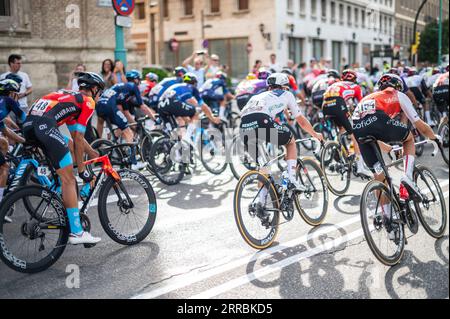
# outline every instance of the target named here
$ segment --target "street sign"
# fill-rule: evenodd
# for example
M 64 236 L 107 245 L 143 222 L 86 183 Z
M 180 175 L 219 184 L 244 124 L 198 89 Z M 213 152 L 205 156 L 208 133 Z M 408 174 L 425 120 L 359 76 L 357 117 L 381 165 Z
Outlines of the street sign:
M 113 6 L 118 15 L 124 16 L 128 16 L 132 14 L 134 10 L 135 6 L 135 0 L 113 0 Z
M 130 28 L 132 27 L 132 18 L 128 16 L 124 16 L 118 15 L 116 17 L 116 25 L 121 27 Z

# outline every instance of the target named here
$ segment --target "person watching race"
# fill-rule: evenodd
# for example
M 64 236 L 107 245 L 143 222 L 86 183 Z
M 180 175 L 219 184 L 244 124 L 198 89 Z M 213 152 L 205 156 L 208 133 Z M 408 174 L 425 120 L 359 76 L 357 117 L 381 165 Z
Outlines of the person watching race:
M 287 170 L 290 182 L 297 191 L 302 189 L 296 177 L 297 157 L 297 149 L 295 141 L 291 132 L 288 128 L 286 124 L 278 124 L 275 119 L 280 114 L 288 110 L 298 123 L 305 131 L 318 140 L 322 141 L 324 137 L 319 133 L 315 132 L 310 123 L 301 113 L 294 96 L 290 90 L 290 86 L 289 79 L 286 74 L 280 73 L 273 73 L 267 80 L 268 91 L 259 94 L 252 97 L 243 109 L 241 113 L 241 123 L 240 130 L 242 134 L 250 139 L 254 136 L 256 140 L 247 142 L 253 145 L 259 140 L 263 139 L 263 136 L 258 136 L 258 131 L 264 130 L 265 134 L 265 142 L 271 143 L 277 145 L 285 145 L 287 150 L 286 161 L 287 159 Z M 267 194 L 267 189 L 262 189 L 258 200 L 263 201 Z M 276 140 L 270 140 L 271 133 L 275 132 Z
M 192 136 L 196 129 L 199 119 L 199 115 L 195 108 L 200 107 L 206 116 L 212 123 L 217 125 L 221 123 L 220 119 L 214 116 L 208 105 L 204 103 L 197 88 L 198 80 L 194 73 L 186 73 L 183 78 L 183 83 L 176 84 L 167 89 L 161 97 L 158 107 L 160 114 L 174 115 L 177 118 L 181 118 L 180 126 L 185 126 L 187 123 L 187 128 L 183 138 L 183 140 L 190 142 Z
M 35 102 L 32 106 L 28 117 L 23 126 L 23 132 L 27 143 L 40 147 L 56 171 L 61 180 L 62 186 L 62 197 L 70 225 L 70 232 L 69 243 L 74 245 L 81 244 L 95 244 L 102 240 L 84 231 L 81 225 L 76 188 L 77 184 L 73 172 L 73 162 L 67 138 L 59 131 L 59 127 L 66 124 L 73 139 L 75 160 L 78 168 L 78 176 L 86 183 L 93 183 L 94 177 L 85 167 L 83 159 L 87 143 L 84 138 L 87 123 L 94 113 L 95 107 L 95 100 L 106 86 L 102 77 L 95 73 L 88 72 L 80 74 L 78 80 L 79 92 L 67 91 L 61 91 L 48 94 Z
M 200 95 L 203 100 L 212 110 L 215 114 L 219 114 L 220 119 L 227 121 L 225 116 L 226 108 L 226 99 L 231 100 L 235 98 L 233 94 L 231 94 L 227 87 L 227 74 L 221 71 L 216 73 L 215 78 L 207 80 L 199 90 Z
M 350 135 L 354 146 L 355 153 L 357 160 L 357 174 L 361 175 L 370 176 L 371 172 L 366 169 L 363 158 L 360 155 L 360 150 L 353 134 L 353 129 L 352 124 L 350 121 L 351 112 L 349 109 L 354 102 L 358 103 L 363 99 L 361 87 L 356 83 L 357 79 L 357 75 L 355 71 L 348 69 L 343 71 L 341 79 L 342 81 L 335 83 L 328 87 L 324 95 L 324 100 L 322 108 L 324 115 L 329 116 L 340 130 L 341 134 L 345 131 Z
M 5 157 L 9 148 L 9 141 L 16 143 L 24 143 L 25 140 L 9 129 L 5 123 L 6 118 L 12 111 L 15 115 L 20 125 L 26 120 L 26 115 L 20 107 L 19 103 L 17 101 L 17 93 L 20 92 L 20 84 L 11 79 L 5 79 L 0 81 L 0 159 L 0 202 L 2 201 L 10 169 Z M 9 223 L 10 221 L 9 217 L 5 217 Z
M 421 120 L 410 100 L 404 93 L 403 81 L 398 75 L 392 74 L 384 74 L 377 84 L 379 91 L 369 95 L 362 100 L 356 108 L 353 115 L 354 126 L 354 134 L 358 139 L 369 136 L 373 136 L 378 140 L 386 143 L 395 142 L 401 142 L 403 145 L 404 167 L 404 176 L 401 180 L 401 185 L 400 194 L 402 198 L 409 196 L 421 196 L 420 192 L 413 179 L 415 147 L 414 137 L 411 130 L 407 124 L 395 119 L 398 114 L 403 113 L 408 119 L 420 132 L 423 135 L 429 139 L 439 141 L 430 126 Z M 385 182 L 385 177 L 383 172 L 379 170 L 381 164 L 377 162 L 376 152 L 371 145 L 361 144 L 360 149 L 365 162 L 374 174 L 376 180 Z M 382 210 L 385 218 L 389 219 L 390 204 L 383 204 Z

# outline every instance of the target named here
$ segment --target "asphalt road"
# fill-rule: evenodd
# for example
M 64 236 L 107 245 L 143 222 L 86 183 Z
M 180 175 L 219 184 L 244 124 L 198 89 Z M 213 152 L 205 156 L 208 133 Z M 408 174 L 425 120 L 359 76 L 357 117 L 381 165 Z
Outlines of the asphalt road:
M 330 193 L 328 214 L 324 225 L 314 228 L 309 227 L 298 215 L 289 223 L 282 225 L 275 246 L 262 252 L 257 252 L 246 244 L 239 234 L 233 215 L 232 197 L 237 182 L 228 170 L 220 176 L 214 176 L 204 171 L 173 187 L 165 187 L 155 179 L 151 178 L 158 200 L 158 211 L 155 227 L 146 240 L 137 246 L 123 247 L 113 242 L 101 229 L 95 207 L 89 213 L 93 223 L 93 233 L 104 238 L 100 244 L 91 249 L 69 246 L 58 262 L 47 271 L 34 275 L 17 274 L 0 262 L 0 298 L 247 298 L 251 299 L 274 298 L 449 298 L 449 244 L 448 227 L 445 237 L 437 241 L 428 236 L 422 228 L 417 235 L 410 237 L 402 263 L 392 268 L 384 266 L 375 259 L 364 239 L 359 216 L 359 199 L 366 182 L 353 180 L 347 196 L 338 199 Z M 449 169 L 441 159 L 425 155 L 417 161 L 432 168 L 443 187 L 448 208 L 449 185 L 448 180 Z M 75 264 L 80 270 L 79 288 L 68 288 L 67 281 Z M 399 178 L 401 171 L 393 168 L 393 174 Z

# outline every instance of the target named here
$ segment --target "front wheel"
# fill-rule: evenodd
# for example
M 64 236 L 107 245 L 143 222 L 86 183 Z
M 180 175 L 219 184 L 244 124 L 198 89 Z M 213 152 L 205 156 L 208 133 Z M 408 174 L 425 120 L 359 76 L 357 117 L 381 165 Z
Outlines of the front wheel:
M 350 186 L 351 175 L 351 171 L 350 164 L 347 157 L 343 153 L 343 149 L 340 144 L 334 141 L 329 141 L 324 147 L 321 153 L 321 167 L 329 189 L 331 192 L 337 196 L 341 196 L 345 195 L 348 190 Z
M 152 147 L 149 156 L 149 163 L 153 172 L 160 181 L 165 184 L 171 186 L 179 184 L 185 175 L 186 168 L 186 164 L 180 162 L 182 158 L 180 147 L 174 147 L 178 143 L 175 141 L 171 141 L 170 138 L 162 137 L 155 142 Z M 180 158 L 173 158 L 178 156 Z
M 449 163 L 449 125 L 448 120 L 442 123 L 441 123 L 438 129 L 438 135 L 442 137 L 443 141 L 442 145 L 443 149 L 442 155 L 444 160 L 448 167 Z
M 98 209 L 100 221 L 105 231 L 111 239 L 122 245 L 134 245 L 145 239 L 151 231 L 155 223 L 157 210 L 156 196 L 151 185 L 145 176 L 135 171 L 125 169 L 118 172 L 122 180 L 117 182 L 112 177 L 108 177 L 100 192 L 98 202 Z

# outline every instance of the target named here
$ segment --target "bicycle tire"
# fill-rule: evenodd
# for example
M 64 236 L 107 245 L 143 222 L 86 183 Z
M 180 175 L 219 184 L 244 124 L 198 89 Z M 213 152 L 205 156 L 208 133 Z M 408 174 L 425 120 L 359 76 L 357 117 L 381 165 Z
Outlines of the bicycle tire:
M 173 186 L 179 184 L 184 177 L 185 173 L 185 169 L 187 165 L 180 163 L 174 163 L 170 157 L 171 152 L 172 148 L 175 144 L 175 142 L 166 137 L 162 137 L 156 141 L 153 145 L 149 155 L 150 159 L 150 165 L 156 177 L 164 184 L 169 186 Z M 177 174 L 173 175 L 175 178 L 168 178 L 167 173 L 172 170 L 178 170 Z M 162 154 L 164 158 L 162 164 L 165 166 L 161 166 L 161 164 L 156 162 L 157 157 L 161 155 Z
M 226 158 L 221 158 L 223 159 L 217 167 L 211 165 L 211 161 L 206 160 L 206 156 L 209 154 L 214 157 L 214 150 L 211 150 L 211 146 L 214 145 L 210 138 L 206 139 L 208 143 L 204 144 L 204 137 L 205 135 L 209 137 L 206 132 L 202 131 L 201 135 L 200 146 L 200 159 L 203 165 L 208 172 L 215 175 L 219 175 L 223 173 L 226 169 L 228 165 Z M 226 146 L 225 135 L 221 129 L 222 142 L 223 148 Z
M 447 222 L 447 207 L 441 186 L 440 185 L 438 180 L 432 172 L 431 170 L 426 167 L 421 165 L 416 165 L 414 172 L 414 180 L 423 194 L 424 194 L 427 200 L 430 196 L 427 194 L 432 193 L 432 197 L 436 200 L 438 199 L 441 204 L 440 210 L 442 214 L 440 217 L 440 227 L 436 232 L 427 221 L 423 213 L 424 209 L 428 209 L 421 203 L 416 202 L 414 203 L 416 210 L 416 212 L 422 225 L 427 233 L 433 238 L 438 239 L 444 236 L 446 228 Z M 431 180 L 432 184 L 425 182 L 426 177 Z M 418 184 L 420 177 L 425 185 Z
M 132 179 L 145 190 L 148 201 L 147 207 L 149 211 L 148 215 L 143 227 L 136 234 L 126 234 L 120 233 L 118 229 L 112 225 L 110 214 L 107 208 L 108 196 L 111 190 L 115 187 L 116 194 L 119 189 L 123 192 L 124 190 L 128 192 L 122 182 L 123 181 L 117 182 L 110 176 L 107 178 L 100 191 L 98 199 L 98 211 L 101 224 L 104 230 L 111 239 L 120 244 L 128 246 L 134 245 L 139 243 L 149 235 L 156 221 L 157 207 L 156 197 L 153 189 L 147 178 L 139 172 L 125 169 L 118 171 L 118 173 L 122 179 Z M 122 212 L 124 206 L 120 206 L 120 214 L 129 216 L 131 214 Z M 141 199 L 142 195 L 135 198 Z M 123 187 L 119 187 L 121 182 Z M 127 204 L 125 200 L 122 204 Z
M 440 123 L 438 130 L 438 135 L 442 137 L 443 139 L 442 147 L 443 147 L 442 157 L 443 157 L 445 163 L 449 166 L 449 152 L 448 154 L 449 148 L 449 140 L 450 142 L 449 135 L 449 125 L 448 121 L 447 121 Z
M 32 274 L 41 272 L 49 268 L 58 261 L 65 249 L 69 238 L 70 231 L 65 208 L 59 196 L 52 196 L 52 192 L 45 187 L 33 185 L 24 187 L 16 190 L 7 195 L 3 200 L 0 209 L 0 259 L 10 268 L 18 272 Z M 18 206 L 19 202 L 31 196 L 36 197 L 48 202 L 55 210 L 55 212 L 58 216 L 58 222 L 62 228 L 59 228 L 60 232 L 55 247 L 43 258 L 37 262 L 30 263 L 12 255 L 8 248 L 7 238 L 5 241 L 5 225 L 11 225 L 4 223 L 4 219 L 9 210 L 13 205 Z M 14 214 L 10 217 L 14 219 Z
M 345 156 L 342 155 L 342 148 L 338 142 L 332 141 L 328 141 L 324 147 L 321 153 L 321 166 L 328 188 L 334 195 L 338 196 L 342 196 L 346 194 L 350 186 L 352 172 L 350 168 L 350 164 Z M 327 173 L 327 169 L 331 163 L 325 158 L 330 150 L 331 158 L 335 159 L 339 158 L 338 169 L 342 170 L 346 169 L 346 172 L 338 173 L 341 174 L 341 179 L 345 177 L 345 184 L 343 188 L 338 188 L 335 183 Z M 338 154 L 335 150 L 339 150 Z
M 400 237 L 396 252 L 391 256 L 387 256 L 382 253 L 373 239 L 371 230 L 369 225 L 367 221 L 368 215 L 367 209 L 368 205 L 368 196 L 373 192 L 383 192 L 387 197 L 388 195 L 390 201 L 398 212 L 400 211 L 398 203 L 393 199 L 391 194 L 389 190 L 385 184 L 378 182 L 380 181 L 373 180 L 367 184 L 364 190 L 361 198 L 360 207 L 361 221 L 364 234 L 366 240 L 368 244 L 370 249 L 374 255 L 379 261 L 385 265 L 389 266 L 393 266 L 399 263 L 403 257 L 405 246 L 406 240 L 405 236 L 404 227 L 402 226 L 399 227 Z M 383 222 L 383 227 L 378 231 L 386 231 Z

